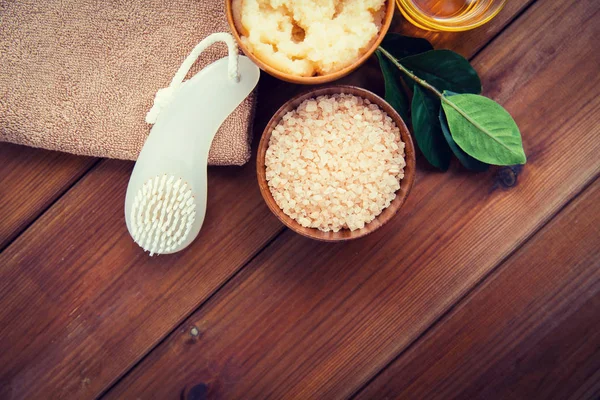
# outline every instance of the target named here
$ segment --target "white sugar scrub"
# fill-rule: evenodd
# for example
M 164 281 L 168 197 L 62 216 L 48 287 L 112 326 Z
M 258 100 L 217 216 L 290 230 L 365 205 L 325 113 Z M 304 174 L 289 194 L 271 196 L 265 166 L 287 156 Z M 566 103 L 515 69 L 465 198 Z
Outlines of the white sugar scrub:
M 405 145 L 401 140 L 400 131 L 391 118 L 375 104 L 366 99 L 349 94 L 336 94 L 305 100 L 294 110 L 286 114 L 272 131 L 265 157 L 266 178 L 274 200 L 284 213 L 305 227 L 337 232 L 342 229 L 359 230 L 376 217 L 394 200 L 404 174 L 405 161 L 404 156 Z
M 326 75 L 350 65 L 364 54 L 375 40 L 381 28 L 385 12 L 385 0 L 232 0 L 232 8 L 235 25 L 245 46 L 258 58 L 273 68 L 292 75 L 303 76 Z

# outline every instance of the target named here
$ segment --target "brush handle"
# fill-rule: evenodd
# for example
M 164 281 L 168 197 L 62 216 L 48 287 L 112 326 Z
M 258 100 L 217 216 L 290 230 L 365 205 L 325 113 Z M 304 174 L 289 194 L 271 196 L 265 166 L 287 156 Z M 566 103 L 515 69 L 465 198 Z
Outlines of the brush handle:
M 165 174 L 181 178 L 191 186 L 196 206 L 196 216 L 188 237 L 174 252 L 185 248 L 197 235 L 203 223 L 206 210 L 207 188 L 207 168 L 208 154 L 213 138 L 223 122 L 252 91 L 258 82 L 260 69 L 245 56 L 239 56 L 238 64 L 239 78 L 238 83 L 228 77 L 228 57 L 223 58 L 206 67 L 189 80 L 182 83 L 171 100 L 160 113 L 141 151 L 131 176 L 125 202 L 125 214 L 128 228 L 131 233 L 130 215 L 132 202 L 144 183 L 153 177 Z

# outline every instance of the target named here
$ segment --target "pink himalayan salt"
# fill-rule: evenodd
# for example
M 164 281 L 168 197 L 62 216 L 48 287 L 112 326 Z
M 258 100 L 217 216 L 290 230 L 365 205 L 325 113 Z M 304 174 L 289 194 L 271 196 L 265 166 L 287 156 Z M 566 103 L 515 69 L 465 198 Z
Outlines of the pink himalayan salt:
M 390 205 L 404 175 L 404 144 L 401 140 L 399 130 L 391 118 L 376 105 L 354 95 L 336 94 L 331 96 L 322 96 L 304 101 L 296 110 L 287 113 L 273 130 L 266 154 L 266 176 L 270 190 L 276 202 L 283 212 L 303 226 L 336 232 L 341 229 L 360 230 Z

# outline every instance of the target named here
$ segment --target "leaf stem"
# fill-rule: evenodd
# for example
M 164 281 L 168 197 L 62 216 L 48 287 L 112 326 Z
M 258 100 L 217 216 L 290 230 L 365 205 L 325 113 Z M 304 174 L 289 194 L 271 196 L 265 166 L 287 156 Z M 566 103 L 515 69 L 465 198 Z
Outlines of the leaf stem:
M 425 88 L 432 92 L 437 96 L 443 100 L 443 94 L 433 86 L 426 81 L 418 77 L 413 73 L 405 67 L 391 54 L 386 50 L 379 45 L 378 50 L 396 66 L 401 71 L 410 78 Z
M 402 72 L 419 84 L 435 94 L 440 98 L 442 102 L 446 103 L 464 117 L 468 121 L 478 129 L 485 133 L 494 140 L 505 147 L 510 151 L 510 149 L 491 135 L 482 127 L 461 109 L 448 99 L 437 89 L 426 81 L 418 77 L 404 66 L 391 54 L 379 45 L 378 50 L 387 58 Z
M 483 133 L 510 152 L 517 155 L 521 155 L 515 151 L 493 135 L 486 128 L 480 124 L 459 107 L 436 88 L 423 79 L 420 78 L 411 71 L 405 67 L 390 53 L 382 47 L 380 45 L 377 50 L 381 54 L 382 54 L 387 58 L 402 72 L 411 79 L 434 94 L 444 103 L 450 106 L 473 126 L 478 130 Z

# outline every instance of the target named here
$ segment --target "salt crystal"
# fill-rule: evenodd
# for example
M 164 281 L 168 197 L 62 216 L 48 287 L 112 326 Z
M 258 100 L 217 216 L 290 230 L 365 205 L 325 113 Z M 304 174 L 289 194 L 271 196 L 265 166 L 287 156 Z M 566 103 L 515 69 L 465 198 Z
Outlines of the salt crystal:
M 375 104 L 352 95 L 321 96 L 304 101 L 296 110 L 286 113 L 272 133 L 265 156 L 266 176 L 271 191 L 276 202 L 283 211 L 302 225 L 326 231 L 338 231 L 342 229 L 359 229 L 374 219 L 395 197 L 395 192 L 399 187 L 399 181 L 404 175 L 404 144 L 400 139 L 400 132 L 391 119 Z
M 317 103 L 313 100 L 309 100 L 306 102 L 306 106 L 305 110 L 310 113 L 317 111 Z

